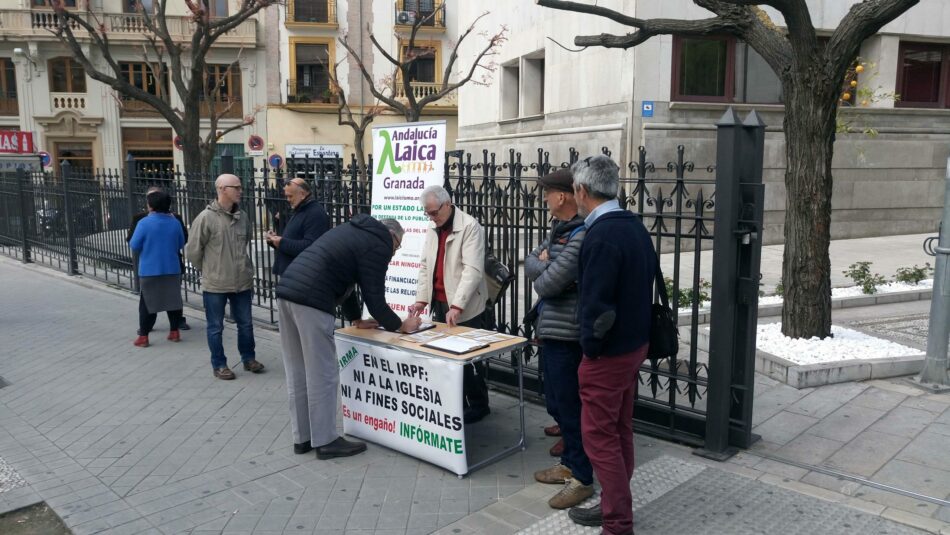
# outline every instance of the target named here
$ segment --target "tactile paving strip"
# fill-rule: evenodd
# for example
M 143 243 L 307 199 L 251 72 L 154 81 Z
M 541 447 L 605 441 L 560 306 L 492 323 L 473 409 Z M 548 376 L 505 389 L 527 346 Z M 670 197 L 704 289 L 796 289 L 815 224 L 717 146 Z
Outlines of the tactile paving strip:
M 707 468 L 701 464 L 687 462 L 667 456 L 662 456 L 636 468 L 631 483 L 634 511 L 639 509 L 693 478 Z M 566 510 L 558 512 L 519 532 L 523 535 L 565 534 L 578 535 L 600 534 L 600 528 L 579 526 L 570 520 Z M 599 502 L 599 497 L 595 496 L 581 505 L 588 507 Z
M 853 509 L 723 471 L 667 457 L 662 457 L 637 468 L 632 482 L 635 516 L 635 531 L 640 534 L 725 534 L 736 535 L 781 533 L 785 535 L 841 534 L 870 533 L 877 535 L 921 535 L 922 531 Z M 583 535 L 599 534 L 600 528 L 587 528 L 574 524 L 562 510 L 519 532 L 525 535 L 568 534 Z
M 26 485 L 26 483 L 14 469 L 1 458 L 0 459 L 0 493 L 6 492 Z

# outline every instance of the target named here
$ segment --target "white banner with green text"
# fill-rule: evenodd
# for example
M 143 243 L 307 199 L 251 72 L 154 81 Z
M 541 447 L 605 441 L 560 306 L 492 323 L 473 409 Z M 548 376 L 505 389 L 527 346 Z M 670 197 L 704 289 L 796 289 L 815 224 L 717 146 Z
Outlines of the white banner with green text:
M 392 259 L 387 273 L 386 290 L 386 300 L 390 307 L 404 319 L 407 314 L 407 307 L 415 302 L 416 283 L 420 265 L 420 259 L 429 222 L 420 204 L 420 196 L 425 188 L 432 185 L 443 185 L 445 169 L 446 121 L 435 121 L 381 126 L 372 129 L 374 167 L 372 192 L 371 215 L 377 219 L 390 218 L 398 220 L 406 231 L 401 246 Z
M 388 447 L 463 475 L 468 471 L 464 437 L 462 385 L 463 364 L 419 355 L 402 350 L 386 348 L 345 339 L 337 338 L 336 345 L 340 374 L 344 433 Z

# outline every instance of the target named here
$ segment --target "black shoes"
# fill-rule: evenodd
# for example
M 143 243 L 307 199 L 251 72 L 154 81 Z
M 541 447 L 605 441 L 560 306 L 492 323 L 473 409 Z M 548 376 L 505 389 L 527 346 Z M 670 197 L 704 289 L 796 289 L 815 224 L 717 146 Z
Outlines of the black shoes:
M 491 411 L 487 405 L 483 407 L 469 407 L 463 410 L 463 420 L 465 424 L 471 424 L 480 421 L 486 417 Z
M 318 459 L 325 460 L 340 457 L 346 457 L 355 455 L 366 451 L 367 447 L 365 443 L 354 441 L 348 441 L 341 437 L 339 437 L 330 443 L 316 448 L 316 456 Z
M 310 440 L 302 443 L 295 443 L 293 448 L 295 454 L 304 454 L 309 452 L 313 450 Z
M 191 327 L 186 323 L 184 317 L 180 322 L 178 329 L 183 331 L 187 331 L 191 329 Z
M 575 523 L 584 526 L 597 527 L 601 526 L 603 522 L 601 506 L 602 505 L 598 504 L 589 508 L 575 507 L 571 508 L 568 513 L 569 518 Z

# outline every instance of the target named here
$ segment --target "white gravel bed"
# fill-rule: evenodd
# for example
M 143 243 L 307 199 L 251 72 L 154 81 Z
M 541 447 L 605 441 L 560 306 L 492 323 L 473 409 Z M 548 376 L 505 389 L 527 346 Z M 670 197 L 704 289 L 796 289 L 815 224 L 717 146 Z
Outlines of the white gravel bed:
M 908 291 L 932 289 L 933 285 L 933 279 L 921 280 L 918 284 L 912 284 L 900 282 L 891 282 L 877 287 L 877 292 L 870 295 L 875 295 Z M 859 286 L 851 286 L 849 287 L 832 288 L 832 299 L 850 297 L 863 296 L 869 294 L 864 294 Z M 778 295 L 767 295 L 759 297 L 758 302 L 759 306 L 783 304 L 783 297 Z M 710 304 L 707 300 L 700 303 L 700 310 L 708 309 Z
M 1 458 L 0 459 L 0 493 L 12 490 L 26 485 L 26 483 L 14 469 Z
M 796 339 L 785 337 L 781 332 L 781 323 L 771 323 L 758 325 L 756 345 L 757 349 L 801 365 L 824 363 L 860 359 L 892 358 L 922 354 L 922 351 L 886 340 L 873 337 L 855 330 L 833 325 L 832 330 L 833 337 L 822 340 L 816 337 L 809 339 Z

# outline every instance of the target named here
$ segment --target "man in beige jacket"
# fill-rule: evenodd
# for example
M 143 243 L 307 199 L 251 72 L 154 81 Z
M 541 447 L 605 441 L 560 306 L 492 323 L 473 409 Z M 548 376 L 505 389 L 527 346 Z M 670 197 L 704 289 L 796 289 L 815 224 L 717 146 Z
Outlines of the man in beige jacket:
M 428 307 L 434 320 L 448 323 L 452 326 L 459 325 L 476 328 L 487 328 L 485 317 L 487 290 L 484 276 L 485 254 L 485 238 L 483 229 L 476 220 L 453 205 L 447 191 L 442 186 L 430 186 L 423 191 L 420 200 L 426 215 L 433 223 L 428 230 L 420 263 L 415 303 L 409 307 L 410 316 L 418 316 Z M 482 366 L 465 366 L 463 374 L 464 423 L 475 423 L 490 413 L 488 391 Z
M 248 250 L 251 234 L 250 221 L 239 205 L 243 188 L 240 179 L 232 174 L 222 174 L 215 181 L 217 196 L 192 222 L 186 249 L 187 260 L 200 272 L 204 306 L 207 323 L 207 337 L 214 377 L 224 380 L 231 380 L 236 377 L 228 367 L 222 341 L 225 304 L 230 301 L 230 308 L 238 329 L 238 347 L 245 370 L 254 373 L 264 372 L 264 366 L 255 359 L 255 343 L 251 313 L 254 269 Z

